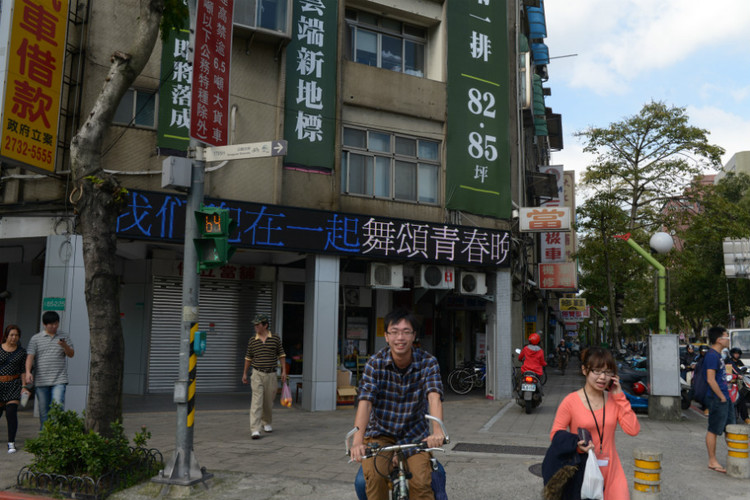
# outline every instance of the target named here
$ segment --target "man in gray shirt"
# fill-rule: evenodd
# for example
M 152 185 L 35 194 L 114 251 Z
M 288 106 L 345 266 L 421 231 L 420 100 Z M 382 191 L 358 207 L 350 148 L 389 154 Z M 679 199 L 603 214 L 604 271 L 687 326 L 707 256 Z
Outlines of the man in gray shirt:
M 53 400 L 64 407 L 66 387 L 68 382 L 67 365 L 67 358 L 72 358 L 75 353 L 72 341 L 68 335 L 58 331 L 60 317 L 55 311 L 48 311 L 43 314 L 42 321 L 44 327 L 43 331 L 34 335 L 27 346 L 26 371 L 26 379 L 28 384 L 34 383 L 39 407 L 40 430 L 47 418 L 50 406 Z M 32 366 L 36 370 L 32 376 Z

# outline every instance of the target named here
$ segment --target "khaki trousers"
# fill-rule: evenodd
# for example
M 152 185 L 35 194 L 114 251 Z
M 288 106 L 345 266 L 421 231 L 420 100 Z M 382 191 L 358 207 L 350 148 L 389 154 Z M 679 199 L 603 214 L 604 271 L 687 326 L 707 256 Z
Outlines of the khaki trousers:
M 367 500 L 388 500 L 389 494 L 388 479 L 381 476 L 379 472 L 387 475 L 392 469 L 392 454 L 382 454 L 374 458 L 362 460 L 363 471 L 366 483 Z M 432 470 L 430 462 L 430 454 L 422 452 L 411 455 L 407 460 L 407 468 L 412 474 L 412 478 L 409 482 L 409 497 L 414 500 L 434 500 L 434 495 L 431 484 L 432 476 Z M 395 439 L 383 436 L 364 439 L 365 444 L 376 442 L 384 446 L 395 445 Z
M 253 370 L 250 378 L 252 394 L 250 413 L 250 426 L 251 432 L 261 432 L 264 425 L 272 425 L 272 409 L 278 386 L 277 376 L 275 372 L 269 373 L 265 373 L 257 370 Z

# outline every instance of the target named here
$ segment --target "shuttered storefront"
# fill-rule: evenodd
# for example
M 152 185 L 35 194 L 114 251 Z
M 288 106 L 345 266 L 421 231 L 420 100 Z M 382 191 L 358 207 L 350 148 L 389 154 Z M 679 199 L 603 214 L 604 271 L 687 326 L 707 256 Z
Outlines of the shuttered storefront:
M 206 353 L 197 359 L 196 392 L 223 392 L 240 390 L 243 386 L 241 382 L 241 375 L 247 343 L 254 331 L 252 321 L 255 314 L 264 313 L 271 317 L 272 309 L 273 283 L 201 279 L 199 329 L 208 331 Z M 148 393 L 172 393 L 179 369 L 179 343 L 182 327 L 181 317 L 182 305 L 182 280 L 178 278 L 154 276 L 153 281 L 153 302 L 149 348 Z M 213 323 L 213 333 L 209 327 Z

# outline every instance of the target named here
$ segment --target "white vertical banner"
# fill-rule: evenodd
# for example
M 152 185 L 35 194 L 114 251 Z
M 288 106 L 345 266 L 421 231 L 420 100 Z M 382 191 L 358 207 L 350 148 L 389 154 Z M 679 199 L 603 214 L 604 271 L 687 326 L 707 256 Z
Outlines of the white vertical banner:
M 563 262 L 567 260 L 565 249 L 566 237 L 564 232 L 545 232 L 540 234 L 541 244 L 541 262 L 546 263 Z M 563 206 L 563 192 L 564 186 L 563 169 L 563 165 L 547 165 L 539 167 L 539 171 L 542 173 L 555 175 L 557 184 L 557 197 L 542 203 L 541 206 L 546 208 Z

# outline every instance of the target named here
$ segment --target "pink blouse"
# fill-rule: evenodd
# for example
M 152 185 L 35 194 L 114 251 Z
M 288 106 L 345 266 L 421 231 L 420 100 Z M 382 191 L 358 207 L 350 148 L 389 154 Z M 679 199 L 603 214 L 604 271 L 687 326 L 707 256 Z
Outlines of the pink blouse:
M 629 500 L 629 486 L 615 446 L 615 431 L 618 423 L 624 432 L 634 437 L 640 430 L 640 424 L 626 397 L 622 392 L 615 394 L 605 393 L 606 400 L 605 409 L 597 409 L 592 413 L 588 405 L 581 398 L 577 392 L 573 392 L 564 398 L 557 410 L 550 434 L 550 440 L 558 430 L 566 430 L 575 434 L 579 428 L 588 429 L 591 434 L 595 452 L 598 458 L 608 457 L 609 465 L 600 467 L 604 480 L 604 500 Z M 594 415 L 599 426 L 599 431 L 603 431 L 603 438 L 602 449 L 600 453 L 600 438 L 594 419 Z M 602 427 L 602 418 L 606 412 L 606 421 Z

